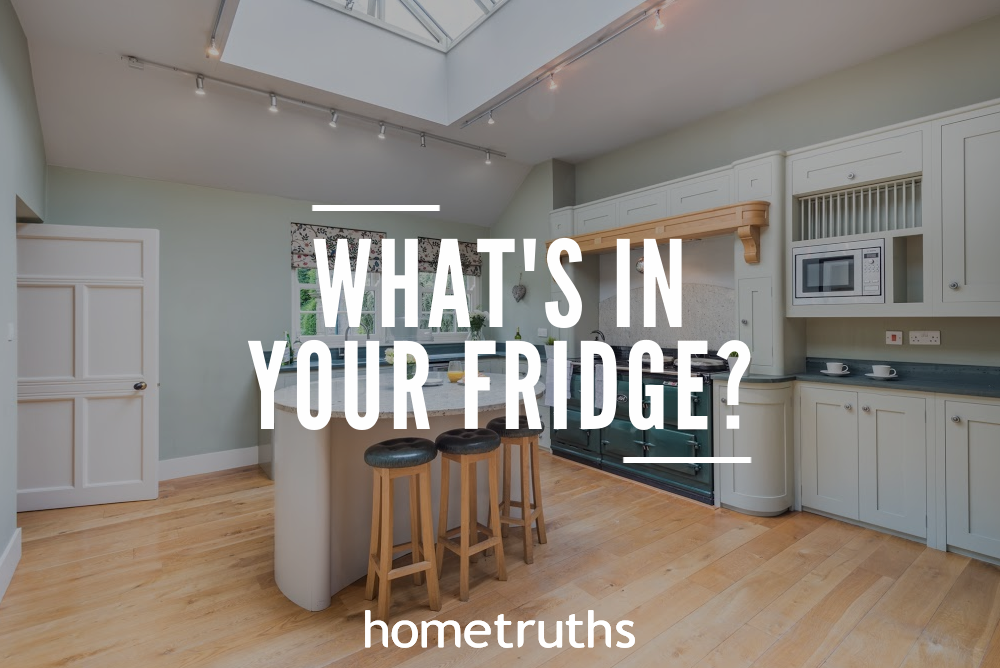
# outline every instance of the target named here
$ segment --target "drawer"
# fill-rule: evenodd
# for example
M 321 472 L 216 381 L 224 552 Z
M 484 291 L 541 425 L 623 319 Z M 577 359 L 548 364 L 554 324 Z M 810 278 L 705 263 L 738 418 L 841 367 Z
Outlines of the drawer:
M 868 183 L 920 173 L 922 169 L 922 131 L 917 131 L 898 136 L 873 140 L 838 149 L 833 149 L 814 155 L 794 160 L 792 170 L 792 192 L 796 195 Z
M 550 214 L 550 227 L 551 239 L 555 239 L 573 236 L 573 212 L 569 210 L 554 212 Z
M 667 191 L 666 188 L 639 194 L 621 199 L 618 204 L 618 226 L 628 225 L 652 221 L 664 218 L 668 215 Z
M 728 205 L 732 203 L 731 189 L 732 179 L 730 173 L 719 176 L 707 178 L 691 183 L 684 183 L 670 188 L 668 192 L 669 210 L 672 216 Z
M 611 201 L 577 208 L 573 214 L 573 224 L 574 234 L 579 235 L 595 232 L 617 227 L 617 201 Z
M 765 200 L 771 197 L 773 193 L 773 176 L 771 163 L 766 163 L 737 168 L 736 172 L 737 190 L 736 202 L 744 202 L 758 200 Z

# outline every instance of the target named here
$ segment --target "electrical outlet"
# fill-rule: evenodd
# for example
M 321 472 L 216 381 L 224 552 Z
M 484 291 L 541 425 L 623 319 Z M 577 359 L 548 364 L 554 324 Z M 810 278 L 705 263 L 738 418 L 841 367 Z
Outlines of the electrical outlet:
M 903 341 L 903 331 L 885 331 L 885 343 L 888 345 L 902 345 Z
M 941 345 L 940 331 L 909 331 L 909 341 L 910 345 Z
M 537 332 L 537 336 L 540 338 L 547 338 L 547 329 L 545 328 L 538 328 Z

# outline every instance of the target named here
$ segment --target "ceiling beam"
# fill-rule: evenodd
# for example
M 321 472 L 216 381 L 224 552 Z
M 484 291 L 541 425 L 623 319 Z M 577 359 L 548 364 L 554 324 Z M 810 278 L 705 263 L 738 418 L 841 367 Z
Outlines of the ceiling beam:
M 401 4 L 409 11 L 438 42 L 449 43 L 453 40 L 446 31 L 420 3 L 419 0 L 400 0 Z

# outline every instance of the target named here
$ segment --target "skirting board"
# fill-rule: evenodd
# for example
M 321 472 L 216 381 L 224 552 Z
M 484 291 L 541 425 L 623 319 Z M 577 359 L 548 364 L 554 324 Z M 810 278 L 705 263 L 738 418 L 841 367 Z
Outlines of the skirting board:
M 0 557 L 0 600 L 2 600 L 14 574 L 16 568 L 21 558 L 21 529 L 16 527 L 15 531 Z
M 159 480 L 162 481 L 259 464 L 258 446 L 247 447 L 217 452 L 159 461 Z

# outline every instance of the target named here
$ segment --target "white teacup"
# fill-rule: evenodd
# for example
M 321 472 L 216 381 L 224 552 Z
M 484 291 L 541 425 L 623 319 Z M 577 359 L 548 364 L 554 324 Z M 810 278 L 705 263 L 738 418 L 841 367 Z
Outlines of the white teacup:
M 888 365 L 873 365 L 873 375 L 881 377 L 894 377 L 898 374 L 895 369 Z
M 826 368 L 827 372 L 836 374 L 845 373 L 849 373 L 849 366 L 840 362 L 826 362 Z

